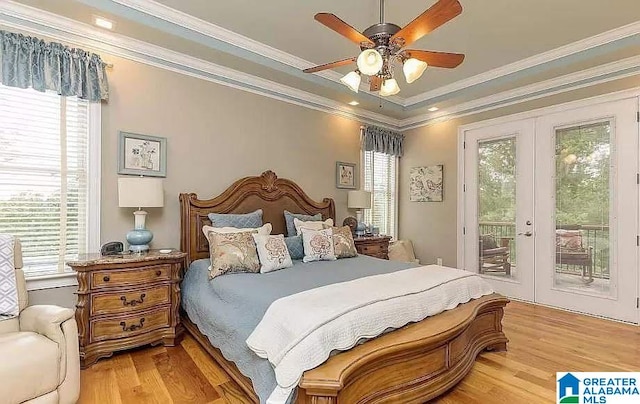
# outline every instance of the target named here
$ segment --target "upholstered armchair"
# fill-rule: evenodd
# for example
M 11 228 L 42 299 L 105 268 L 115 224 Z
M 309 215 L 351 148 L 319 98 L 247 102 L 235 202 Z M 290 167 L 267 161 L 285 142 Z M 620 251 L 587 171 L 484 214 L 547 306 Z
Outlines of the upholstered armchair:
M 21 244 L 17 241 L 14 255 L 20 312 L 17 318 L 0 320 L 0 403 L 29 403 L 34 404 L 65 403 L 76 403 L 79 397 L 80 385 L 80 371 L 78 341 L 78 333 L 73 310 L 49 305 L 28 306 L 27 292 L 22 264 Z

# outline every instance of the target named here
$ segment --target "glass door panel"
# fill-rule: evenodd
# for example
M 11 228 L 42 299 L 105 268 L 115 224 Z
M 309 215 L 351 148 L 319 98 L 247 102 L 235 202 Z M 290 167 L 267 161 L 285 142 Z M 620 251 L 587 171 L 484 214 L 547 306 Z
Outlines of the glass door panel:
M 556 241 L 554 283 L 554 288 L 610 296 L 612 291 L 610 279 L 610 251 L 614 251 L 610 232 L 612 169 L 612 126 L 610 120 L 580 125 L 575 125 L 555 130 L 555 237 Z

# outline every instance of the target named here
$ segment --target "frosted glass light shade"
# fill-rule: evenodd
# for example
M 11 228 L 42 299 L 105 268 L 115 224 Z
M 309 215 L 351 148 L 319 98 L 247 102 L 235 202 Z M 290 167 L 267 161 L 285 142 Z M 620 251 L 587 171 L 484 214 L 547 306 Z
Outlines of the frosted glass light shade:
M 400 89 L 396 80 L 392 78 L 384 81 L 383 85 L 381 87 L 379 94 L 382 96 L 391 96 L 399 93 Z
M 340 79 L 340 81 L 350 89 L 356 93 L 358 93 L 359 88 L 361 81 L 361 75 L 354 71 L 349 73 Z
M 407 83 L 411 83 L 420 78 L 428 66 L 429 65 L 425 62 L 414 58 L 410 58 L 405 61 L 403 65 L 403 72 Z
M 118 191 L 119 207 L 163 207 L 164 203 L 163 180 L 158 178 L 136 177 L 127 178 L 122 177 L 118 179 Z
M 383 66 L 383 58 L 377 50 L 373 49 L 366 49 L 358 56 L 357 61 L 357 66 L 361 73 L 368 75 L 374 75 L 378 74 L 381 70 Z
M 355 209 L 367 209 L 371 208 L 371 192 L 362 190 L 357 190 L 353 191 L 348 191 L 348 208 Z

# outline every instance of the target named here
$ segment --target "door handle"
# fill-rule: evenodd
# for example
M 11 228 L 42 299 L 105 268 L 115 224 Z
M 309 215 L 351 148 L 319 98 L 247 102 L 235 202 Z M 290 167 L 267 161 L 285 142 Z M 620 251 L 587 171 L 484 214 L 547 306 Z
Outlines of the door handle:
M 527 237 L 531 237 L 533 233 L 530 231 L 528 231 L 523 233 L 519 233 L 516 235 L 523 235 Z

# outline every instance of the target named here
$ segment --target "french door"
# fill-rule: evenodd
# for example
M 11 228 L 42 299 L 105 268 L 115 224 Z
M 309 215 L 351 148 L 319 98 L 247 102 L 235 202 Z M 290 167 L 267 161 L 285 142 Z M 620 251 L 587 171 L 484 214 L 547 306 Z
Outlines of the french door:
M 464 168 L 464 268 L 481 274 L 501 293 L 516 298 L 630 322 L 638 322 L 638 177 L 638 124 L 635 119 L 639 100 L 633 98 L 550 114 L 500 125 L 465 131 Z

